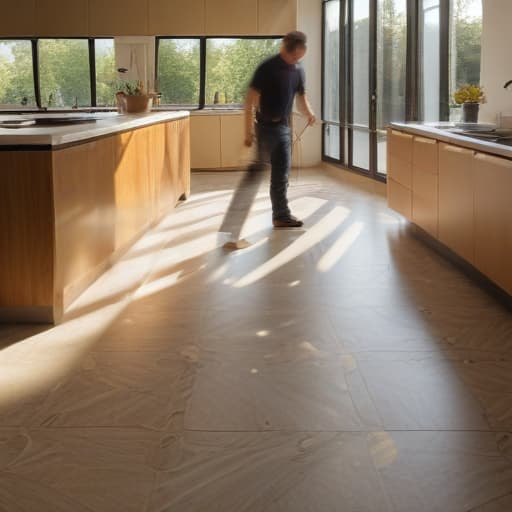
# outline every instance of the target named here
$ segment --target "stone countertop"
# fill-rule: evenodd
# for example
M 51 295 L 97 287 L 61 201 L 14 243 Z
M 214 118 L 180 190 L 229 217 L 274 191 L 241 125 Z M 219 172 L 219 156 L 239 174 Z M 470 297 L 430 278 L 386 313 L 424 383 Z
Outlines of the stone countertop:
M 62 114 L 0 115 L 0 121 L 30 119 L 50 119 L 54 117 L 77 117 L 90 119 L 90 122 L 83 122 L 76 124 L 32 125 L 16 128 L 0 127 L 0 147 L 25 146 L 44 146 L 52 149 L 82 142 L 92 139 L 172 120 L 188 117 L 189 111 L 178 111 L 170 112 L 153 112 L 137 114 L 120 114 L 113 112 L 100 112 L 88 114 L 81 112 Z
M 389 124 L 391 128 L 413 134 L 430 138 L 434 138 L 440 141 L 481 152 L 504 157 L 512 159 L 512 147 L 494 142 L 482 140 L 458 133 L 455 133 L 451 130 L 456 130 L 456 124 L 449 122 L 425 123 L 406 123 L 394 122 Z

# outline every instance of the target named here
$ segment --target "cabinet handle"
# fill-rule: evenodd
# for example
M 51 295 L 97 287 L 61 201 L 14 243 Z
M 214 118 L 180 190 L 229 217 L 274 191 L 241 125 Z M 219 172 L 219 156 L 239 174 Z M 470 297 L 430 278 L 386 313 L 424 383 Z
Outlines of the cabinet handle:
M 415 141 L 422 143 L 433 145 L 437 144 L 437 142 L 435 139 L 431 139 L 420 137 L 415 137 Z
M 473 154 L 475 152 L 474 151 L 456 146 L 445 144 L 443 146 L 445 150 L 450 152 L 459 153 Z

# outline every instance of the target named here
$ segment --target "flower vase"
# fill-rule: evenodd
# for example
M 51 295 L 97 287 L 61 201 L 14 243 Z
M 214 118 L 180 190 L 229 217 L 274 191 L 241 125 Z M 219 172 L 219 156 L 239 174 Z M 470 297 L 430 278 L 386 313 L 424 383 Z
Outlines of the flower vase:
M 479 107 L 479 103 L 475 102 L 466 102 L 462 104 L 462 122 L 467 123 L 478 123 Z

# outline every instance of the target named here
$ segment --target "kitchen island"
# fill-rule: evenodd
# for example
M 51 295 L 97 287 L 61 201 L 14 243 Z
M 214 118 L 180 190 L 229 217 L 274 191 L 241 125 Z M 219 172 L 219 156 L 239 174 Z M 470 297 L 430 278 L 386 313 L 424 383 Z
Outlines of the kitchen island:
M 95 280 L 146 230 L 190 193 L 190 152 L 189 113 L 183 111 L 122 115 L 99 113 L 88 116 L 68 114 L 76 120 L 67 122 L 51 118 L 47 123 L 10 128 L 0 127 L 0 320 L 15 321 L 59 322 L 68 305 Z M 0 121 L 22 119 L 0 115 Z
M 439 248 L 447 248 L 446 252 L 478 278 L 490 285 L 512 305 L 512 165 L 512 148 L 509 140 L 503 137 L 503 143 L 480 139 L 480 135 L 469 136 L 442 124 L 436 126 L 416 124 L 392 123 L 388 130 L 387 162 L 388 178 L 387 186 L 389 206 L 402 214 L 421 232 L 437 243 Z

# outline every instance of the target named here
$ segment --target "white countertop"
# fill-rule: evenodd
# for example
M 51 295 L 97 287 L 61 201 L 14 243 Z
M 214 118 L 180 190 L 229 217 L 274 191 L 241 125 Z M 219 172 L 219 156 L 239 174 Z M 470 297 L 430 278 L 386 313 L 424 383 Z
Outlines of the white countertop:
M 72 117 L 90 118 L 91 122 L 77 124 L 33 125 L 17 128 L 10 128 L 0 127 L 0 146 L 47 146 L 56 147 L 138 128 L 162 122 L 188 117 L 189 111 L 155 112 L 136 114 L 118 114 L 114 112 L 99 112 L 88 114 L 81 112 L 62 114 L 0 115 L 0 121 L 16 119 L 29 119 L 60 117 Z
M 512 159 L 512 146 L 503 145 L 495 142 L 491 142 L 470 137 L 449 131 L 450 128 L 455 128 L 455 124 L 449 122 L 427 123 L 423 124 L 417 123 L 402 123 L 394 122 L 390 124 L 391 128 L 407 132 L 412 134 L 436 139 L 441 141 L 481 152 L 506 157 Z M 446 128 L 438 128 L 435 126 L 446 126 Z

